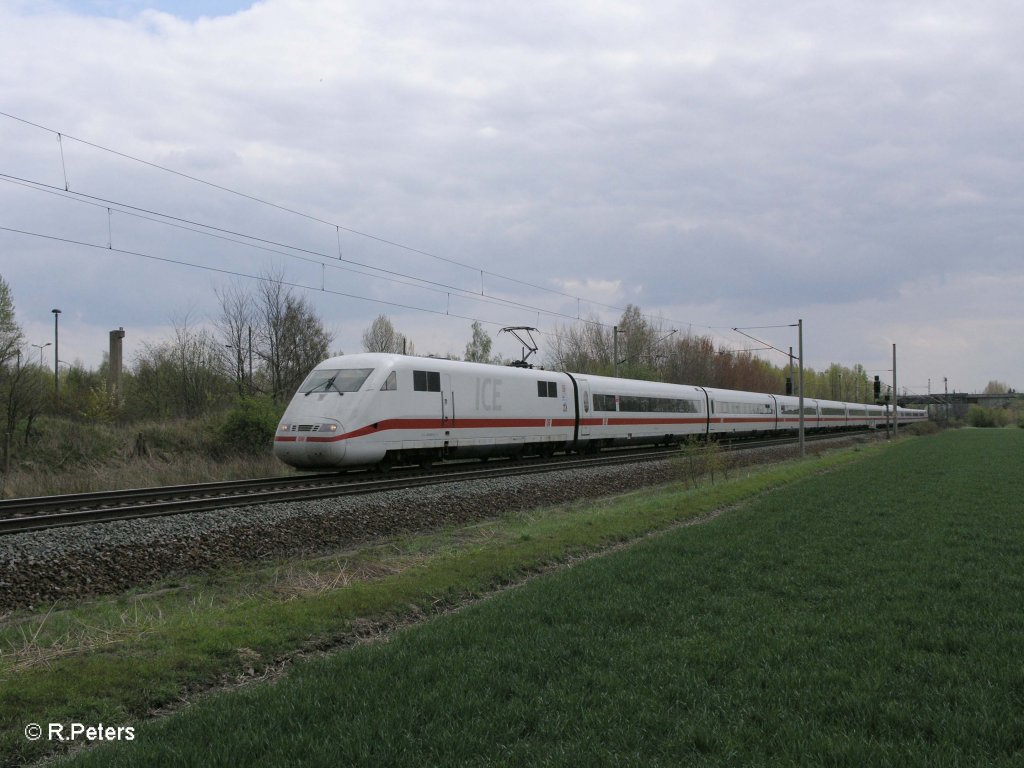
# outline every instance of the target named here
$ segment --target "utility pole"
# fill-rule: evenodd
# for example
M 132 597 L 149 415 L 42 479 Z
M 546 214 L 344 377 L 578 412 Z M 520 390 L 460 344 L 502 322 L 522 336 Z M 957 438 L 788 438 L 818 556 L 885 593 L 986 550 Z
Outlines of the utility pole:
M 613 327 L 613 376 L 617 378 L 618 376 L 618 328 L 617 325 Z
M 792 346 L 789 346 L 789 385 L 790 391 L 786 392 L 787 395 L 791 395 L 794 384 L 793 375 L 793 350 Z
M 54 384 L 55 402 L 59 403 L 59 346 L 58 321 L 61 311 L 58 307 L 51 310 L 54 315 L 55 323 L 55 336 L 54 343 L 55 349 L 54 356 L 55 360 L 54 369 Z
M 614 376 L 618 378 L 618 367 L 620 363 L 618 349 L 618 335 L 620 332 L 617 326 L 613 326 L 613 366 Z M 626 334 L 625 329 L 620 333 Z
M 897 382 L 896 359 L 896 344 L 893 343 L 892 348 L 893 364 L 892 362 L 893 385 L 893 437 L 896 438 L 898 434 L 898 397 Z
M 779 328 L 784 327 L 791 328 L 795 326 L 798 330 L 798 356 L 799 360 L 798 383 L 799 441 L 801 458 L 806 456 L 805 437 L 804 363 L 803 334 L 803 322 L 800 318 L 797 323 L 784 326 L 760 326 L 762 327 Z M 766 349 L 772 349 L 782 354 L 786 354 L 783 350 L 751 335 L 743 329 L 733 327 L 733 330 L 759 343 L 764 344 Z M 790 371 L 789 381 L 792 382 L 792 368 L 793 358 L 792 347 L 789 348 Z M 792 394 L 787 391 L 787 395 Z
M 254 392 L 253 383 L 253 361 L 252 338 L 252 327 L 250 323 L 248 327 L 248 389 L 247 394 L 251 396 Z
M 803 338 L 803 330 L 802 319 L 798 319 L 798 344 L 799 366 L 799 436 L 800 454 L 802 458 L 806 456 L 805 441 L 804 393 L 804 361 Z

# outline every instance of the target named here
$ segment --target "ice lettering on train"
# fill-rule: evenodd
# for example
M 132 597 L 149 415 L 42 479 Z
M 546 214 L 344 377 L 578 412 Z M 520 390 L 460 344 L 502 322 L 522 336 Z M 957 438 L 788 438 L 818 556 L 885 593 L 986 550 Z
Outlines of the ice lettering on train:
M 476 410 L 491 411 L 501 411 L 501 395 L 502 379 L 486 377 L 476 379 Z

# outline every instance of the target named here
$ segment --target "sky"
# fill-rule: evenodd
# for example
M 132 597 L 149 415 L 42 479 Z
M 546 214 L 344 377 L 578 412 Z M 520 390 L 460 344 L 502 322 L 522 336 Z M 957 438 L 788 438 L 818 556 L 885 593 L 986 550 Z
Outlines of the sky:
M 259 276 L 279 275 L 310 302 L 334 336 L 332 351 L 359 352 L 362 331 L 383 312 L 422 354 L 463 354 L 473 320 L 480 320 L 506 358 L 519 355 L 519 343 L 497 330 L 508 325 L 537 327 L 541 361 L 555 331 L 585 317 L 612 325 L 631 302 L 666 329 L 710 335 L 731 349 L 755 347 L 736 326 L 782 350 L 798 344 L 794 322 L 803 319 L 806 365 L 860 364 L 888 379 L 895 343 L 900 391 L 981 391 L 991 379 L 1024 388 L 1024 79 L 1024 6 L 1011 2 L 823 2 L 546 0 L 541 2 L 291 0 L 176 2 L 169 0 L 0 0 L 0 274 L 9 284 L 29 344 L 54 340 L 54 308 L 60 308 L 60 359 L 97 366 L 111 330 L 123 326 L 126 361 L 173 333 L 174 324 L 210 325 L 219 313 L 218 295 L 233 285 L 254 291 Z M 761 352 L 780 366 L 785 356 Z

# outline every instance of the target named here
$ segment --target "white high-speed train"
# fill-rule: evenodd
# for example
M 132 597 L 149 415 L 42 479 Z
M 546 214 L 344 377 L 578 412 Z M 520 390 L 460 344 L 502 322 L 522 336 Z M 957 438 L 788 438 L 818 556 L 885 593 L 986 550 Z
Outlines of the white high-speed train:
M 428 463 L 449 458 L 501 456 L 587 450 L 622 444 L 669 443 L 694 435 L 774 433 L 798 430 L 800 398 L 747 392 L 388 354 L 357 354 L 326 359 L 311 372 L 287 408 L 275 436 L 274 454 L 285 463 L 301 469 L 322 469 L 381 463 Z M 804 405 L 805 430 L 826 430 L 886 426 L 887 407 L 807 398 Z M 927 420 L 927 411 L 897 408 L 899 424 Z

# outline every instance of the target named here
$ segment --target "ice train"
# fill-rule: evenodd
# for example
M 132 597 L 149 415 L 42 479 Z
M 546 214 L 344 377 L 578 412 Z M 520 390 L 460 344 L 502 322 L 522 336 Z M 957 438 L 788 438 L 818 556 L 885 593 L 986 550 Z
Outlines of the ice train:
M 615 445 L 670 443 L 695 435 L 778 433 L 797 431 L 800 417 L 797 397 L 408 356 L 370 353 L 329 358 L 313 369 L 290 402 L 275 434 L 274 454 L 285 463 L 300 469 L 324 469 L 384 463 L 429 463 L 446 459 L 593 450 Z M 807 398 L 804 404 L 805 430 L 812 431 L 886 426 L 887 407 Z M 900 424 L 927 420 L 927 411 L 897 407 L 896 416 Z

